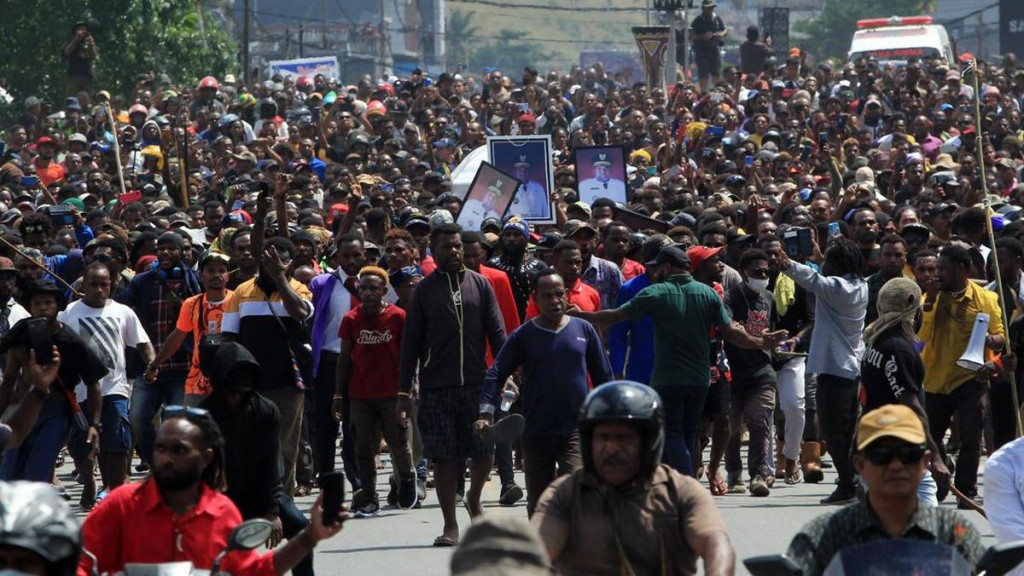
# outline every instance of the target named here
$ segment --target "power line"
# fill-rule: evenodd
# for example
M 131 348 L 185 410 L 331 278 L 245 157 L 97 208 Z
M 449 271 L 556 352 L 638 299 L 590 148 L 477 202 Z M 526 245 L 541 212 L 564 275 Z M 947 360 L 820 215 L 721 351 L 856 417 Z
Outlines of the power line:
M 555 11 L 580 12 L 582 8 L 574 7 L 535 4 L 524 4 L 504 2 L 500 2 L 496 0 L 448 0 L 453 3 L 475 4 L 505 8 L 537 9 Z M 596 8 L 583 9 L 586 10 L 607 12 L 632 12 L 643 13 L 647 11 L 647 7 L 636 7 L 632 8 L 620 7 L 614 7 Z

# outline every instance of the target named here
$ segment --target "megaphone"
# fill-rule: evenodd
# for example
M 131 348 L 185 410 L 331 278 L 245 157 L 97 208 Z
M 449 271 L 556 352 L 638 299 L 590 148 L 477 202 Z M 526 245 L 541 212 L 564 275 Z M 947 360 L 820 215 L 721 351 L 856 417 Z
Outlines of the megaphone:
M 985 348 L 985 341 L 987 336 L 990 319 L 989 314 L 983 313 L 978 313 L 976 318 L 967 348 L 961 357 L 956 361 L 956 365 L 968 371 L 974 372 L 981 368 L 985 362 L 984 352 Z

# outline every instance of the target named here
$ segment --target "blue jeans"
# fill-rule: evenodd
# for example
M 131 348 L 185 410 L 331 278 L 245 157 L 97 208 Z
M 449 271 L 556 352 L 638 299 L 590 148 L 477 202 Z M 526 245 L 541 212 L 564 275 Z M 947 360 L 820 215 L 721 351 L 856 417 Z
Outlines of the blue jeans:
M 134 384 L 130 405 L 130 415 L 132 434 L 136 440 L 139 453 L 143 463 L 151 464 L 156 432 L 152 421 L 163 405 L 182 405 L 184 401 L 184 386 L 186 374 L 184 371 L 161 371 L 155 381 L 150 383 L 140 376 Z
M 692 464 L 692 452 L 695 448 L 708 387 L 698 386 L 677 385 L 659 387 L 655 389 L 662 399 L 665 412 L 665 446 L 662 460 L 679 472 L 690 476 L 694 475 Z
M 58 454 L 67 439 L 72 423 L 72 411 L 66 399 L 55 400 L 49 397 L 44 403 L 32 431 L 18 447 L 9 449 L 4 452 L 3 461 L 0 471 L 0 479 L 7 481 L 22 480 L 50 483 Z
M 299 511 L 291 497 L 286 496 L 282 496 L 279 508 L 279 516 L 281 520 L 283 536 L 287 539 L 293 538 L 308 526 L 309 522 L 303 514 Z M 313 554 L 309 553 L 292 570 L 293 576 L 311 576 L 314 574 L 313 563 Z

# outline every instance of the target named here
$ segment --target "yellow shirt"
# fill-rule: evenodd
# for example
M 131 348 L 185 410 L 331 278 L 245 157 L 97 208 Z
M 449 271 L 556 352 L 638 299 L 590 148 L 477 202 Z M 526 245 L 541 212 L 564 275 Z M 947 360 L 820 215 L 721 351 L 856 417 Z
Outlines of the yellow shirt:
M 924 387 L 926 392 L 937 394 L 951 394 L 957 387 L 974 378 L 974 373 L 954 364 L 967 348 L 977 314 L 985 313 L 990 315 L 988 334 L 1005 336 L 997 294 L 969 281 L 964 295 L 957 299 L 944 292 L 940 293 L 931 312 L 924 312 L 922 325 L 917 337 L 926 344 L 921 356 L 926 370 Z M 986 361 L 990 360 L 993 354 L 991 350 L 986 349 L 985 354 Z

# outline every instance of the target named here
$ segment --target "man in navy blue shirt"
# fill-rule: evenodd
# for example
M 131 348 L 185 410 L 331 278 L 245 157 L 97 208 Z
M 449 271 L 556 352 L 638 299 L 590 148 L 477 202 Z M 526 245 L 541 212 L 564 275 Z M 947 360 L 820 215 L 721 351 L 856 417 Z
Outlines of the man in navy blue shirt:
M 555 477 L 555 464 L 559 475 L 568 474 L 583 466 L 576 423 L 577 414 L 588 392 L 588 373 L 595 387 L 612 379 L 611 367 L 602 347 L 601 337 L 589 322 L 565 315 L 568 303 L 564 281 L 555 270 L 548 268 L 537 273 L 532 279 L 532 294 L 540 315 L 523 324 L 509 336 L 487 373 L 480 395 L 480 414 L 475 428 L 482 433 L 492 422 L 496 402 L 500 401 L 501 386 L 515 370 L 522 368 L 523 384 L 521 407 L 526 422 L 523 436 L 524 468 L 527 492 L 527 511 L 531 516 L 543 491 Z

